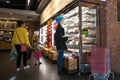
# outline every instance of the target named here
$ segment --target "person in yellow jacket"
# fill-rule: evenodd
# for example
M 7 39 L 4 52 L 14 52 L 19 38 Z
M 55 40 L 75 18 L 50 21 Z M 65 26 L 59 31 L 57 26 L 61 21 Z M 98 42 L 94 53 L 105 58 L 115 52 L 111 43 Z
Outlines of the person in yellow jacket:
M 25 27 L 25 23 L 21 21 L 18 21 L 18 27 L 15 29 L 12 40 L 12 47 L 15 47 L 17 51 L 18 56 L 17 57 L 16 63 L 17 67 L 16 71 L 20 71 L 21 70 L 20 66 L 22 54 L 23 56 L 23 65 L 24 65 L 23 69 L 27 69 L 31 67 L 27 65 L 27 51 L 23 52 L 21 52 L 21 48 L 20 44 L 23 43 L 27 45 L 29 47 L 31 47 L 30 42 L 28 37 L 28 33 L 26 28 Z

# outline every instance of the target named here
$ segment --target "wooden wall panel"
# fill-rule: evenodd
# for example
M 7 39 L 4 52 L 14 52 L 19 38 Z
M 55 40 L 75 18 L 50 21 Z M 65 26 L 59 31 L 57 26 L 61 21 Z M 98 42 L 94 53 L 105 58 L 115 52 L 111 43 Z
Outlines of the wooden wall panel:
M 45 22 L 58 12 L 62 9 L 67 5 L 73 1 L 74 0 L 52 0 L 46 8 L 42 13 L 40 19 L 41 17 L 40 22 L 42 24 Z

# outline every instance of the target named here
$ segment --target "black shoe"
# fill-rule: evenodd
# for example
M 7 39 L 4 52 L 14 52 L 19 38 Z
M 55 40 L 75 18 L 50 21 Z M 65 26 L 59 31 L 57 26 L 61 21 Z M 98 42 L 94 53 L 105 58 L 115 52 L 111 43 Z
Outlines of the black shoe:
M 58 72 L 59 75 L 64 75 L 64 73 L 62 72 Z

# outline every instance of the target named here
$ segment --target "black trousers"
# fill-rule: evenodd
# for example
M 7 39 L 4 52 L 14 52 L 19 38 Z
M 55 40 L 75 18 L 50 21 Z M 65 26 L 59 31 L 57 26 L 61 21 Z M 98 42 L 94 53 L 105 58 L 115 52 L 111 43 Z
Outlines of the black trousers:
M 21 46 L 19 45 L 15 45 L 16 51 L 17 49 L 17 54 L 18 54 L 16 62 L 17 68 L 20 68 L 22 55 L 23 55 L 23 66 L 26 66 L 27 64 L 27 52 L 28 51 L 24 52 L 19 51 L 21 50 Z

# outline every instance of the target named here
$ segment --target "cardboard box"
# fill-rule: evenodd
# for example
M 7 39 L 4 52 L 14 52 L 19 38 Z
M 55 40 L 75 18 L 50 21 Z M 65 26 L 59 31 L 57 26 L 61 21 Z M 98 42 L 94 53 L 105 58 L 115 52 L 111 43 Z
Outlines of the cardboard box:
M 63 61 L 63 69 L 68 70 L 77 70 L 77 58 L 64 58 Z
M 52 61 L 57 61 L 58 57 L 58 52 L 55 50 L 50 50 L 49 53 L 49 59 Z

